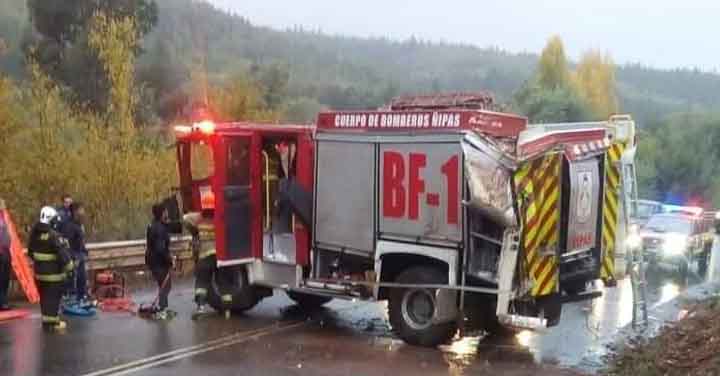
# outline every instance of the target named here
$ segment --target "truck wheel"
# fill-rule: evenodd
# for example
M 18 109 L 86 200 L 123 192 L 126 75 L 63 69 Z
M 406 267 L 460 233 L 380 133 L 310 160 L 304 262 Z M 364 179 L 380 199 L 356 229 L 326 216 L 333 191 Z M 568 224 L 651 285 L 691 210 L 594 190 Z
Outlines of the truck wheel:
M 323 296 L 302 293 L 296 292 L 288 292 L 287 295 L 301 308 L 305 311 L 313 311 L 318 309 L 324 305 L 332 300 L 332 298 Z
M 213 282 L 208 294 L 208 302 L 210 306 L 217 311 L 221 312 L 229 308 L 232 312 L 237 314 L 248 310 L 254 307 L 258 303 L 260 299 L 256 293 L 255 288 L 248 283 L 247 272 L 244 266 L 218 268 L 213 276 Z M 223 295 L 230 295 L 232 299 L 231 303 L 227 303 L 222 300 Z
M 389 301 L 389 317 L 392 328 L 405 342 L 413 345 L 433 347 L 448 342 L 456 332 L 456 325 L 454 321 L 435 325 L 432 321 L 436 308 L 435 289 L 413 288 L 395 288 L 391 290 Z M 438 269 L 426 267 L 412 267 L 402 272 L 394 282 L 409 284 L 446 284 L 447 278 Z

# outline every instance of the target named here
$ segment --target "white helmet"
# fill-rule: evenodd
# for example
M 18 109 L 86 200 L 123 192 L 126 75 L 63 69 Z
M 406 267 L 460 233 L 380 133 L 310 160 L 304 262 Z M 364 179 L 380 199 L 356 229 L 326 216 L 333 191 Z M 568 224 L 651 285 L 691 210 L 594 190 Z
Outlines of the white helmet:
M 40 218 L 40 222 L 46 224 L 51 224 L 52 221 L 58 216 L 58 212 L 54 208 L 49 206 L 46 206 L 41 209 Z

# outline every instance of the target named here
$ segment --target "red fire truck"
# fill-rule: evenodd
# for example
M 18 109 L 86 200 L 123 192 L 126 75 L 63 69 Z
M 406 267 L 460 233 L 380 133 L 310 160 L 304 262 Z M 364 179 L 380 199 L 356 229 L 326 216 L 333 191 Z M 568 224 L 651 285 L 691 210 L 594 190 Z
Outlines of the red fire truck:
M 387 300 L 391 327 L 407 343 L 431 346 L 447 341 L 458 329 L 539 328 L 557 324 L 563 303 L 597 297 L 601 293 L 587 290 L 590 282 L 602 278 L 608 285 L 613 283 L 615 232 L 620 219 L 617 202 L 623 198 L 620 159 L 625 148 L 634 144 L 634 123 L 625 116 L 607 122 L 529 126 L 524 117 L 489 111 L 483 105 L 465 106 L 404 102 L 404 106 L 391 106 L 381 111 L 321 112 L 314 126 L 246 123 L 202 123 L 175 127 L 183 212 L 198 211 L 211 205 L 215 208 L 216 244 L 220 269 L 215 278 L 234 287 L 234 310 L 247 310 L 275 290 L 283 290 L 303 308 L 319 307 L 332 299 Z M 219 292 L 211 291 L 211 302 L 219 303 Z

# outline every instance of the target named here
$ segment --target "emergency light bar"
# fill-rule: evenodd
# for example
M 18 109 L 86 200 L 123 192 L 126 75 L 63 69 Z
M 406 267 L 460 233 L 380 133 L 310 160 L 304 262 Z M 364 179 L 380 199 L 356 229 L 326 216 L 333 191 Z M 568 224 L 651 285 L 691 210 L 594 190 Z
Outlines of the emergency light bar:
M 178 125 L 174 126 L 174 130 L 176 133 L 189 134 L 193 132 L 199 132 L 207 135 L 214 134 L 216 127 L 215 123 L 210 121 L 206 120 L 198 123 L 194 123 L 192 126 L 184 125 Z

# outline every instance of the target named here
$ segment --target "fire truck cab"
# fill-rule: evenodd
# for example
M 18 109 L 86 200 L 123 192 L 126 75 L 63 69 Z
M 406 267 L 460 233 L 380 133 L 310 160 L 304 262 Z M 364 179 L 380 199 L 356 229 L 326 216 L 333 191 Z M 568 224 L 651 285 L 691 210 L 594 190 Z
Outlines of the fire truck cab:
M 586 291 L 591 282 L 601 278 L 608 284 L 614 283 L 614 236 L 620 216 L 611 206 L 621 199 L 618 159 L 611 156 L 613 148 L 627 141 L 615 141 L 607 124 L 529 126 L 525 118 L 470 106 L 413 106 L 374 111 L 320 113 L 316 126 L 239 123 L 214 124 L 206 122 L 176 129 L 183 212 L 213 208 L 220 278 L 234 286 L 234 310 L 247 310 L 274 290 L 283 290 L 303 308 L 319 307 L 334 298 L 360 300 L 388 300 L 390 323 L 402 339 L 413 344 L 432 346 L 449 340 L 458 329 L 537 328 L 555 325 L 560 318 L 562 303 L 598 297 L 599 291 Z M 195 177 L 202 154 L 211 167 Z

